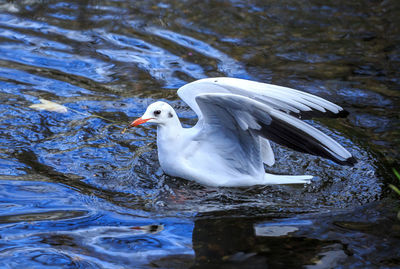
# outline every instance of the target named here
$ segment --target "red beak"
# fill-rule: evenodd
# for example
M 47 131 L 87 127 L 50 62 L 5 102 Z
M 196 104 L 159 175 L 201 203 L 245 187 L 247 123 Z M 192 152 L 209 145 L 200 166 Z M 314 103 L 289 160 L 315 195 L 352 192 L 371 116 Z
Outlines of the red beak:
M 132 122 L 129 126 L 130 127 L 136 127 L 136 126 L 144 123 L 152 119 L 153 118 L 144 119 L 140 117 L 140 118 L 137 119 Z

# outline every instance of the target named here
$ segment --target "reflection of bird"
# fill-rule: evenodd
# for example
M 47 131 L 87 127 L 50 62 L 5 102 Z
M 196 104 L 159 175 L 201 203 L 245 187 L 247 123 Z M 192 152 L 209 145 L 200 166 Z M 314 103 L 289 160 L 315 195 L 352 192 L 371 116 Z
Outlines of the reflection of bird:
M 199 119 L 196 125 L 192 128 L 183 128 L 173 108 L 165 102 L 159 101 L 149 105 L 144 115 L 131 123 L 130 128 L 146 122 L 152 122 L 158 124 L 157 135 L 158 156 L 161 166 L 166 174 L 195 181 L 202 184 L 214 186 L 247 186 L 261 184 L 283 184 L 308 183 L 312 176 L 306 176 L 272 175 L 265 172 L 263 163 L 272 166 L 275 161 L 269 140 L 284 145 L 301 152 L 317 155 L 330 159 L 337 163 L 351 165 L 355 163 L 354 157 L 338 143 L 315 128 L 297 118 L 304 118 L 323 115 L 336 116 L 342 116 L 347 113 L 340 107 L 319 97 L 293 89 L 240 79 L 222 77 L 202 79 L 185 85 L 178 90 L 178 94 L 196 113 Z

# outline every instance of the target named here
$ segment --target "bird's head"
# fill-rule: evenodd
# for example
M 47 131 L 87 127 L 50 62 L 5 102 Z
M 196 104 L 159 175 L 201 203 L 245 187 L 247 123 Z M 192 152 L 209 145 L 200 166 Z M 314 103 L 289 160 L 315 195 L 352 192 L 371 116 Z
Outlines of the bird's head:
M 164 102 L 160 101 L 159 101 L 149 105 L 144 114 L 139 118 L 132 122 L 129 126 L 130 127 L 134 127 L 141 124 L 146 122 L 159 124 L 160 125 L 168 124 L 169 122 L 176 121 L 177 116 L 173 108 L 168 104 Z

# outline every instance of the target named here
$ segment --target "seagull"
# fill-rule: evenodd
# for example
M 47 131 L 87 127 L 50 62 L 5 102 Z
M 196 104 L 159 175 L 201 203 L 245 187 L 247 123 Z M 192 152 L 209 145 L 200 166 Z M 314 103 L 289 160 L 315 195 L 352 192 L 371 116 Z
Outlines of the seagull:
M 337 142 L 314 127 L 301 120 L 321 116 L 342 117 L 348 114 L 343 108 L 320 97 L 297 90 L 285 87 L 242 79 L 225 77 L 201 79 L 187 84 L 178 89 L 177 94 L 197 114 L 198 120 L 194 127 L 188 128 L 183 127 L 174 109 L 166 102 L 158 101 L 149 105 L 143 115 L 131 123 L 128 128 L 137 126 L 144 123 L 153 123 L 157 125 L 157 138 L 158 158 L 162 169 L 168 175 L 194 181 L 204 185 L 218 187 L 243 187 L 257 185 L 280 184 L 301 184 L 310 183 L 312 175 L 273 175 L 265 172 L 264 164 L 271 166 L 276 162 L 270 143 L 272 141 L 300 152 L 321 156 L 343 165 L 352 165 L 356 163 L 355 157 Z

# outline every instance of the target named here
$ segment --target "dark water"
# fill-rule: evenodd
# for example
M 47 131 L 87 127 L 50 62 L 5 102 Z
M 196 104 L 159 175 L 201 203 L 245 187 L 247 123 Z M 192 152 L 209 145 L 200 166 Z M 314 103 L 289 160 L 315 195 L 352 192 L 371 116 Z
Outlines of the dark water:
M 395 218 L 400 203 L 387 186 L 395 182 L 391 169 L 399 166 L 400 32 L 400 1 L 373 1 L 251 1 L 44 1 L 26 0 L 0 2 L 0 260 L 1 268 L 215 268 L 400 268 L 400 222 Z M 270 171 L 277 173 L 317 175 L 309 186 L 264 186 L 249 188 L 210 188 L 163 175 L 157 160 L 154 126 L 147 125 L 121 135 L 121 127 L 142 113 L 150 102 L 161 99 L 173 104 L 186 126 L 195 123 L 195 115 L 176 95 L 176 88 L 196 79 L 214 76 L 228 76 L 245 78 L 297 88 L 326 98 L 343 106 L 352 114 L 346 119 L 317 119 L 310 122 L 339 141 L 360 160 L 354 167 L 339 166 L 329 161 L 296 153 L 274 145 L 278 162 Z M 99 115 L 118 122 L 111 123 L 101 119 L 71 112 L 64 114 L 31 110 L 29 106 L 42 97 L 82 112 Z

